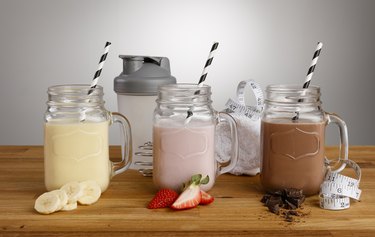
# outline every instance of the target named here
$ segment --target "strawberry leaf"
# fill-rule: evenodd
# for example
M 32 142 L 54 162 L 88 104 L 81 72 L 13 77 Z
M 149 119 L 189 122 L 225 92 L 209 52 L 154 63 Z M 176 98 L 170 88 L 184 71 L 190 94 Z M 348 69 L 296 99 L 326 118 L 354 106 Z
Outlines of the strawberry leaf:
M 191 178 L 191 183 L 193 183 L 197 185 L 199 185 L 201 181 L 202 177 L 202 175 L 200 174 L 195 174 L 197 175 L 193 175 Z
M 200 180 L 200 184 L 206 185 L 205 184 L 209 183 L 209 176 L 207 175 L 206 177 Z

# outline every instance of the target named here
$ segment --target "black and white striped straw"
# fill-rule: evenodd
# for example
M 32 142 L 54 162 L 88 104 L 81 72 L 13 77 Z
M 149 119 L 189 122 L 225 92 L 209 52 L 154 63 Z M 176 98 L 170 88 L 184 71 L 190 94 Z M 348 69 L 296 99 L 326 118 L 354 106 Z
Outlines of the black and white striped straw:
M 208 58 L 203 69 L 203 71 L 199 80 L 198 85 L 198 86 L 202 86 L 207 76 L 208 72 L 209 69 L 211 65 L 217 49 L 219 44 L 218 42 L 214 42 L 214 43 L 211 48 Z M 187 115 L 185 120 L 185 124 L 189 123 L 189 122 L 191 118 L 189 117 L 193 116 L 192 108 L 187 111 Z M 200 90 L 198 90 L 193 94 L 198 95 L 200 92 Z
M 217 49 L 219 44 L 218 42 L 215 42 L 212 46 L 207 60 L 204 67 L 202 74 L 199 80 L 198 85 L 201 85 L 205 80 L 207 76 L 208 72 L 209 69 L 211 65 Z
M 316 49 L 314 53 L 312 61 L 307 74 L 305 81 L 303 85 L 303 88 L 308 88 L 310 84 L 310 82 L 314 72 L 318 59 L 323 45 L 321 42 L 318 42 Z
M 104 52 L 101 57 L 99 62 L 97 71 L 96 71 L 88 92 L 88 96 L 89 95 L 93 92 L 94 87 L 95 89 L 96 87 L 101 74 L 102 70 L 103 67 L 107 57 L 111 44 L 110 42 L 106 42 L 104 50 Z
M 304 90 L 305 89 L 309 87 L 313 74 L 318 61 L 319 57 L 323 44 L 324 43 L 318 42 L 316 49 L 314 53 L 310 67 L 309 67 L 305 81 L 303 85 Z M 295 121 L 299 119 L 299 112 L 294 112 L 297 114 L 291 119 Z M 303 102 L 303 99 L 299 99 L 298 102 Z

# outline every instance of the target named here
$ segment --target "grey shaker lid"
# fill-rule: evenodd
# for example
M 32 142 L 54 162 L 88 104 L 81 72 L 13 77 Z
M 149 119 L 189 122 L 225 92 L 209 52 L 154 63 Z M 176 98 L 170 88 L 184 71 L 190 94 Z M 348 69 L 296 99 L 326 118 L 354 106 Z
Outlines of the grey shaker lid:
M 164 57 L 143 56 L 127 55 L 119 55 L 120 58 L 123 59 L 123 70 L 121 74 L 114 79 L 114 91 L 119 94 L 130 95 L 142 95 L 148 96 L 157 94 L 157 90 L 160 85 L 171 84 L 176 83 L 176 79 L 171 75 L 170 70 L 170 66 L 168 58 Z

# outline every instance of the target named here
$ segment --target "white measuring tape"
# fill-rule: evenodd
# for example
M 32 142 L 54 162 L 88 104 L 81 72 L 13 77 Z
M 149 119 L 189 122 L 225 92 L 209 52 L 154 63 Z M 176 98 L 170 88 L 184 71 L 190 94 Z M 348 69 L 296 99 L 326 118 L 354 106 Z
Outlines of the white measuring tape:
M 346 209 L 350 207 L 350 197 L 356 200 L 360 200 L 361 190 L 359 189 L 359 185 L 361 177 L 361 172 L 360 168 L 354 161 L 350 160 L 342 160 L 342 162 L 353 169 L 358 179 L 350 178 L 352 177 L 345 176 L 333 171 L 328 170 L 323 183 L 321 185 L 320 196 L 320 207 L 324 209 L 333 210 L 341 210 Z
M 230 98 L 227 102 L 225 106 L 230 110 L 236 113 L 244 115 L 251 119 L 258 119 L 260 116 L 263 110 L 264 104 L 264 96 L 260 86 L 254 81 L 252 80 L 245 80 L 247 81 L 242 81 L 238 84 L 237 91 L 237 98 L 238 99 L 234 100 Z M 246 86 L 249 86 L 254 94 L 256 99 L 256 106 L 247 106 L 245 103 L 245 90 Z

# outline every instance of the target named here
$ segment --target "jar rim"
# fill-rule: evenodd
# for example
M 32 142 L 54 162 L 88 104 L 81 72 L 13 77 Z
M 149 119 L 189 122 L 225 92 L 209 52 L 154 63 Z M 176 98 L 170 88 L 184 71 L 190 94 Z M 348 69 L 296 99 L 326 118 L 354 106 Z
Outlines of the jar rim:
M 298 106 L 302 105 L 307 106 L 311 105 L 312 106 L 318 106 L 322 103 L 320 99 L 321 92 L 320 91 L 320 86 L 312 85 L 307 88 L 303 88 L 300 84 L 273 84 L 268 86 L 267 86 L 266 90 L 265 103 L 271 105 L 294 106 Z
M 320 87 L 316 85 L 311 85 L 307 88 L 304 88 L 300 85 L 302 84 L 270 84 L 272 85 L 268 85 L 266 89 L 266 92 L 301 92 L 303 91 L 318 92 L 316 93 L 320 92 Z
M 58 85 L 55 85 L 48 87 L 48 94 L 52 95 L 56 95 L 61 93 L 62 92 L 66 93 L 67 94 L 74 94 L 78 93 L 87 94 L 89 91 L 91 89 L 89 84 L 62 84 Z M 99 95 L 103 94 L 103 87 L 99 85 L 96 86 L 96 87 L 92 89 L 92 93 L 89 95 Z
M 204 84 L 199 85 L 195 83 L 177 83 L 175 84 L 167 84 L 159 86 L 159 90 L 166 89 L 173 89 L 171 88 L 178 90 L 195 89 L 201 89 L 212 88 L 208 85 Z

